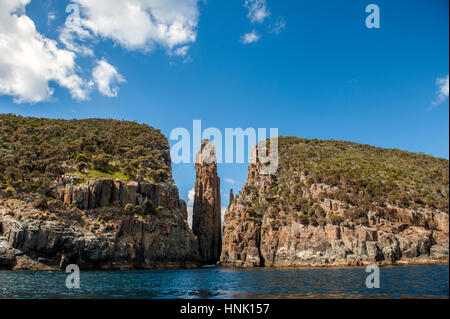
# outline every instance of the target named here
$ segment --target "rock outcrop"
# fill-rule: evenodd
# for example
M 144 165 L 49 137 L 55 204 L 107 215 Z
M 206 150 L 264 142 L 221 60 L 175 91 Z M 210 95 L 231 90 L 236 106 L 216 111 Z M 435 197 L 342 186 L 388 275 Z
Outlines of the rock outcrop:
M 78 177 L 68 176 L 62 178 L 63 183 L 54 187 L 56 199 L 52 202 L 60 202 L 62 210 L 58 213 L 49 208 L 37 209 L 33 203 L 19 203 L 5 200 L 0 203 L 0 269 L 62 269 L 68 264 L 74 263 L 85 269 L 143 269 L 177 267 L 198 267 L 201 262 L 196 238 L 186 223 L 184 213 L 186 206 L 183 201 L 179 200 L 177 187 L 170 183 L 130 182 L 108 179 L 83 182 Z
M 64 222 L 54 221 L 45 221 L 34 218 L 25 218 L 18 220 L 9 216 L 11 210 L 0 209 L 1 226 L 0 245 L 0 268 L 5 269 L 49 270 L 54 269 L 63 269 L 69 264 L 76 264 L 82 269 L 126 269 L 183 268 L 198 267 L 200 261 L 196 239 L 185 225 L 180 214 L 147 220 L 140 219 L 133 216 L 117 216 L 111 218 L 111 214 L 82 217 L 83 225 L 68 225 Z M 111 219 L 105 224 L 97 221 L 98 217 Z
M 167 267 L 199 267 L 201 263 L 197 239 L 187 224 L 187 204 L 180 199 L 177 187 L 173 181 L 168 140 L 160 131 L 149 126 L 132 122 L 101 119 L 63 120 L 28 118 L 0 114 L 0 241 L 0 269 L 63 269 L 67 264 L 76 263 L 83 269 L 145 269 Z M 18 162 L 27 164 L 19 167 Z
M 261 164 L 255 149 L 253 161 L 248 170 L 248 179 L 242 190 L 228 208 L 225 214 L 221 264 L 225 266 L 251 267 L 262 266 L 310 266 L 379 264 L 408 263 L 448 262 L 449 244 L 448 208 L 439 209 L 431 205 L 422 204 L 416 207 L 403 207 L 388 200 L 378 203 L 355 215 L 352 205 L 332 195 L 344 186 L 313 182 L 296 184 L 288 182 L 298 175 L 303 182 L 309 178 L 304 171 L 289 170 L 288 161 L 281 162 L 281 166 L 275 175 L 260 175 Z M 282 200 L 293 201 L 293 206 L 285 205 Z M 286 152 L 281 152 L 280 156 L 286 156 Z M 352 165 L 357 165 L 355 160 Z
M 193 211 L 193 232 L 198 238 L 200 255 L 205 264 L 214 264 L 220 259 L 221 243 L 221 210 L 220 187 L 220 180 L 217 174 L 217 164 L 214 146 L 210 141 L 203 141 L 199 152 L 196 157 L 195 169 L 196 170 L 195 193 Z
M 106 179 L 85 179 L 78 176 L 63 176 L 53 186 L 49 196 L 54 198 L 53 205 L 59 203 L 60 209 L 54 210 L 47 206 L 46 200 L 38 205 L 33 202 L 3 199 L 0 203 L 0 269 L 61 269 L 72 262 L 84 269 L 142 269 L 176 267 L 198 267 L 201 263 L 197 239 L 187 224 L 187 212 L 186 203 L 179 198 L 177 186 L 170 182 L 154 183 L 146 181 L 141 182 Z
M 179 198 L 178 189 L 174 184 L 169 182 L 161 183 L 154 183 L 146 181 L 141 182 L 133 181 L 125 181 L 110 179 L 100 179 L 86 180 L 81 177 L 70 175 L 72 176 L 62 176 L 60 182 L 53 186 L 50 196 L 62 201 L 67 205 L 73 205 L 82 210 L 101 208 L 110 205 L 126 206 L 127 204 L 136 205 L 146 210 L 152 210 L 159 206 L 180 210 L 185 214 L 186 203 Z

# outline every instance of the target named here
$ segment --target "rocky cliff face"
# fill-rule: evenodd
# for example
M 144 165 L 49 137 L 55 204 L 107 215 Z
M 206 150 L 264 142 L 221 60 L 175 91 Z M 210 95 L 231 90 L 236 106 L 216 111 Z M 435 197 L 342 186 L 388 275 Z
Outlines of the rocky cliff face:
M 228 208 L 225 214 L 221 263 L 225 266 L 253 267 L 258 266 L 300 266 L 357 265 L 373 263 L 407 263 L 448 261 L 449 246 L 448 201 L 448 167 L 448 161 L 437 161 L 433 174 L 436 182 L 428 181 L 419 172 L 415 178 L 429 184 L 436 193 L 427 193 L 434 201 L 417 198 L 417 203 L 413 203 L 406 198 L 401 201 L 395 200 L 403 195 L 390 196 L 382 193 L 379 199 L 371 193 L 366 195 L 367 187 L 358 185 L 355 200 L 348 176 L 356 176 L 355 167 L 361 164 L 361 160 L 370 162 L 371 158 L 367 153 L 365 158 L 348 158 L 350 167 L 348 171 L 344 170 L 339 171 L 339 182 L 333 184 L 327 180 L 318 181 L 307 160 L 302 158 L 299 165 L 292 165 L 293 158 L 298 158 L 298 154 L 291 144 L 302 143 L 280 138 L 280 166 L 276 175 L 260 175 L 261 164 L 255 150 L 253 163 L 249 167 L 247 181 L 242 190 Z M 314 157 L 316 149 L 308 146 L 306 157 Z M 396 189 L 402 187 L 403 181 L 391 180 Z M 385 176 L 383 165 L 377 162 L 378 173 Z M 414 188 L 404 190 L 409 196 L 413 196 Z M 338 152 L 329 152 L 334 159 L 340 156 Z M 327 152 L 334 146 L 327 143 Z M 326 162 L 325 153 L 321 153 L 322 160 Z M 423 175 L 430 174 L 425 166 Z M 315 147 L 324 148 L 324 144 Z M 409 161 L 417 160 L 413 156 Z M 372 181 L 366 176 L 367 182 Z M 376 184 L 378 180 L 371 180 Z M 389 167 L 394 166 L 389 162 Z
M 199 152 L 196 157 L 195 167 L 196 171 L 195 194 L 193 210 L 193 229 L 194 233 L 198 238 L 200 253 L 204 263 L 209 264 L 214 264 L 220 259 L 221 241 L 221 217 L 220 180 L 217 174 L 217 164 L 215 152 L 213 144 L 208 141 L 203 141 Z
M 125 206 L 129 204 L 145 211 L 149 211 L 153 210 L 159 206 L 179 210 L 184 214 L 185 204 L 183 200 L 179 199 L 178 189 L 175 185 L 169 182 L 161 183 L 155 183 L 147 181 L 140 182 L 134 181 L 125 181 L 110 179 L 101 179 L 87 180 L 81 177 L 80 176 L 62 176 L 59 183 L 53 186 L 49 195 L 54 198 L 62 201 L 68 206 L 73 205 L 82 210 L 92 209 L 104 207 L 111 205 Z
M 83 269 L 143 269 L 165 267 L 195 267 L 201 264 L 197 238 L 187 224 L 187 204 L 179 198 L 178 190 L 172 179 L 169 146 L 166 138 L 158 131 L 148 126 L 130 122 L 107 120 L 91 120 L 69 121 L 16 117 L 9 115 L 0 117 L 0 233 L 0 269 L 63 269 L 67 264 L 76 263 Z M 16 165 L 20 162 L 27 165 Z
M 164 267 L 197 267 L 201 262 L 196 238 L 186 223 L 184 215 L 185 205 L 183 201 L 179 200 L 176 186 L 170 183 L 130 182 L 109 179 L 84 181 L 77 177 L 67 176 L 62 178 L 62 184 L 55 185 L 53 195 L 56 200 L 43 201 L 28 199 L 23 201 L 3 199 L 0 204 L 0 268 L 13 269 L 62 269 L 68 264 L 74 263 L 85 269 L 144 269 Z

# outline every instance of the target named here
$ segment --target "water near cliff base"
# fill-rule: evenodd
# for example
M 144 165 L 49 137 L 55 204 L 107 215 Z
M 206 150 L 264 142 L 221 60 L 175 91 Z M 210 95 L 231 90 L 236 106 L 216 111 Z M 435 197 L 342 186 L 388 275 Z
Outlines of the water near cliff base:
M 406 266 L 388 266 L 380 268 L 380 289 L 368 289 L 365 285 L 367 274 L 364 267 L 332 268 L 260 268 L 252 269 L 218 268 L 187 270 L 118 271 L 82 271 L 80 275 L 80 289 L 70 290 L 65 286 L 66 272 L 10 271 L 0 271 L 0 298 L 449 298 L 449 265 L 408 265 Z

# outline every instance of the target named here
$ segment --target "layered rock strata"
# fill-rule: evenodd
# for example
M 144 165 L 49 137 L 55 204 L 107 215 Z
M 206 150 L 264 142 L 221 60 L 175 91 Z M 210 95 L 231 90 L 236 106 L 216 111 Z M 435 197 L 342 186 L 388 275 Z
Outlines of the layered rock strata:
M 76 263 L 83 269 L 145 269 L 158 267 L 195 267 L 201 265 L 197 239 L 187 224 L 187 204 L 179 198 L 178 190 L 173 181 L 168 139 L 158 130 L 147 125 L 134 122 L 101 119 L 63 120 L 0 115 L 0 268 L 11 269 L 62 269 L 69 263 Z
M 175 267 L 197 267 L 201 264 L 197 240 L 185 221 L 185 203 L 179 199 L 177 187 L 170 183 L 130 182 L 106 179 L 84 182 L 76 176 L 62 177 L 62 184 L 55 185 L 53 195 L 65 203 L 60 213 L 54 213 L 46 208 L 38 209 L 30 203 L 16 203 L 6 200 L 0 204 L 0 269 L 62 269 L 68 264 L 77 264 L 83 269 L 143 269 Z
M 448 262 L 449 246 L 449 221 L 448 211 L 428 206 L 413 209 L 387 203 L 367 213 L 367 219 L 363 222 L 344 217 L 350 208 L 348 204 L 336 199 L 327 198 L 327 194 L 334 187 L 323 183 L 314 183 L 299 190 L 297 200 L 318 202 L 314 207 L 323 217 L 321 224 L 307 220 L 306 212 L 282 210 L 274 204 L 280 199 L 274 195 L 280 185 L 280 175 L 260 175 L 261 164 L 255 148 L 253 162 L 248 169 L 248 179 L 241 192 L 231 204 L 225 212 L 223 242 L 221 256 L 221 264 L 225 266 L 250 267 L 267 266 L 317 266 L 407 263 Z M 293 176 L 296 172 L 287 172 Z M 300 175 L 305 181 L 306 176 Z
M 193 232 L 198 238 L 200 255 L 205 264 L 214 264 L 219 260 L 222 242 L 221 239 L 221 210 L 220 187 L 220 180 L 217 174 L 217 164 L 214 146 L 210 141 L 203 141 L 199 152 L 196 157 L 195 169 L 196 170 L 195 193 L 193 211 Z
M 172 209 L 181 210 L 184 216 L 186 205 L 184 201 L 179 199 L 178 188 L 171 182 L 160 183 L 129 181 L 125 181 L 110 179 L 101 179 L 85 180 L 84 178 L 76 176 L 62 176 L 60 182 L 55 185 L 51 191 L 50 196 L 62 201 L 67 205 L 75 205 L 78 209 L 85 210 L 99 208 L 111 205 L 126 206 L 127 204 L 138 205 L 143 208 L 151 209 L 160 206 Z

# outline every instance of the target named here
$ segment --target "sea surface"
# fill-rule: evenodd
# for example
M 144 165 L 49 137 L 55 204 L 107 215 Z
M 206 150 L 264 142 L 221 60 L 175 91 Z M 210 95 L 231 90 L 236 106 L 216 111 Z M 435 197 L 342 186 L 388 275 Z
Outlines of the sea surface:
M 67 275 L 64 271 L 0 271 L 0 298 L 174 298 L 346 298 L 449 298 L 449 265 L 413 265 L 380 267 L 380 288 L 368 289 L 365 284 L 368 274 L 363 267 L 329 268 L 261 268 L 249 269 L 227 268 L 211 268 L 188 270 L 110 271 L 80 271 L 80 289 L 68 289 L 65 284 Z

